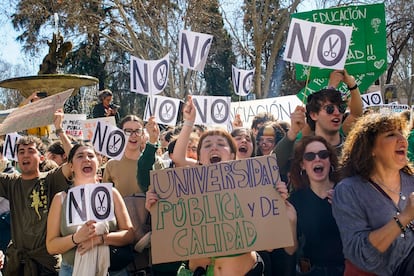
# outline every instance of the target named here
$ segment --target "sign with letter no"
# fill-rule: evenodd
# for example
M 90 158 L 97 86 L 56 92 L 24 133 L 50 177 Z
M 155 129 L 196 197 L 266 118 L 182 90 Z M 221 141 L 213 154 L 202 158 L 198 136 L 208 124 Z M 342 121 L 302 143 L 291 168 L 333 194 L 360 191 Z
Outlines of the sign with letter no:
M 112 159 L 119 160 L 122 158 L 125 149 L 127 138 L 122 130 L 118 128 L 103 121 L 98 121 L 96 125 L 95 132 L 94 132 L 92 141 L 94 148 L 97 152 L 106 156 Z
M 387 64 L 386 31 L 385 11 L 384 4 L 379 4 L 352 6 L 318 10 L 314 10 L 307 12 L 293 14 L 291 17 L 314 22 L 333 25 L 352 26 L 352 36 L 345 63 L 345 67 L 349 73 L 355 77 L 361 92 L 366 91 L 371 84 L 386 70 Z M 332 70 L 304 65 L 296 64 L 296 78 L 299 80 L 306 80 L 309 73 L 311 80 L 307 87 L 308 91 L 301 91 L 298 96 L 303 102 L 307 95 L 326 87 L 327 87 L 329 75 Z M 343 94 L 350 93 L 343 82 L 339 88 Z

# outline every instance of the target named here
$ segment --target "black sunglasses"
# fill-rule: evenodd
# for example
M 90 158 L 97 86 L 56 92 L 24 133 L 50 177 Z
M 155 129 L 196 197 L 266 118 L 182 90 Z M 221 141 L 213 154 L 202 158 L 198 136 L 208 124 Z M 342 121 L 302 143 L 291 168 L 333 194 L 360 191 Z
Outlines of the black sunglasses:
M 330 155 L 329 151 L 327 150 L 321 150 L 321 151 L 314 153 L 316 152 L 307 152 L 303 154 L 303 158 L 308 161 L 312 161 L 315 160 L 317 154 L 317 157 L 318 155 L 320 159 L 325 159 L 329 157 Z
M 333 114 L 335 110 L 335 106 L 337 106 L 340 113 L 343 114 L 345 113 L 347 106 L 344 104 L 337 105 L 335 104 L 328 104 L 324 106 L 321 108 L 325 110 L 328 115 Z

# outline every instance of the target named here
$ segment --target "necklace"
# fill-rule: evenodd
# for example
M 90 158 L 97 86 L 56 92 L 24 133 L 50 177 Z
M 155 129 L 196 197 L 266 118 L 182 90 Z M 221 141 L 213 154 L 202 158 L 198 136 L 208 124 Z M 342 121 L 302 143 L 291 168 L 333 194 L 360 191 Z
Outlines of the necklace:
M 406 196 L 402 193 L 401 188 L 401 182 L 399 186 L 399 191 L 391 189 L 385 185 L 380 182 L 379 181 L 375 182 L 371 179 L 371 183 L 372 182 L 380 186 L 386 190 L 397 195 L 399 195 L 400 199 L 402 200 L 406 200 Z

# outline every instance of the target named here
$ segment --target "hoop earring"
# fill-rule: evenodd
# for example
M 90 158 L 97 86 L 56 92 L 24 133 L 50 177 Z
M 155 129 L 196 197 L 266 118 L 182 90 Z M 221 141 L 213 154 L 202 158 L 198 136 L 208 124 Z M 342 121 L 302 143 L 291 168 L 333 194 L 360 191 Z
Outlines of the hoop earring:
M 300 172 L 300 174 L 301 176 L 306 175 L 306 170 L 302 169 Z
M 334 166 L 332 164 L 330 167 L 330 172 L 334 172 L 335 170 Z

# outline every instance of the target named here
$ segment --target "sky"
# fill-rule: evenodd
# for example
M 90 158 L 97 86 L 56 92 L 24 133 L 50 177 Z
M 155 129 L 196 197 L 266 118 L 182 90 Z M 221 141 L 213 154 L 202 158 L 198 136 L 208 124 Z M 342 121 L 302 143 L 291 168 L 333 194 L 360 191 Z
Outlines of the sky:
M 25 72 L 31 74 L 36 74 L 44 56 L 47 54 L 48 47 L 45 45 L 43 52 L 39 53 L 38 57 L 29 57 L 22 52 L 22 46 L 15 40 L 19 33 L 12 28 L 11 19 L 6 16 L 5 13 L 10 13 L 10 11 L 6 11 L 0 10 L 0 58 L 8 62 L 13 65 L 21 64 L 29 71 Z M 240 4 L 234 4 L 241 0 L 222 0 L 223 8 L 227 10 L 226 12 L 227 16 L 231 16 L 231 8 L 238 8 Z M 306 0 L 300 4 L 300 9 L 304 10 L 308 10 L 312 9 L 312 1 Z M 0 4 L 0 5 L 4 6 L 0 8 L 1 9 L 5 9 L 4 4 Z M 50 36 L 51 38 L 52 34 L 51 32 Z

